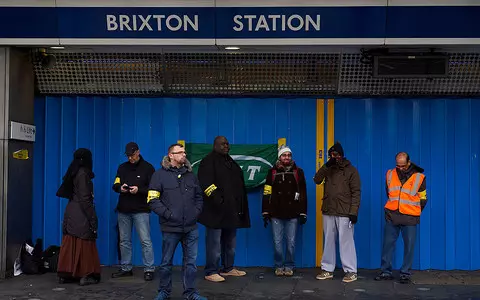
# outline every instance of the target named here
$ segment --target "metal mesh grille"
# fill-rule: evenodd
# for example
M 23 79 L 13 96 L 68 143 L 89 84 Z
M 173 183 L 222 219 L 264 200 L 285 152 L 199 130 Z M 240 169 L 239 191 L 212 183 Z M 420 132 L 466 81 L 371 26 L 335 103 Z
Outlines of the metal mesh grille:
M 419 95 L 480 95 L 480 53 L 451 53 L 449 77 L 433 79 L 381 79 L 372 77 L 372 66 L 361 62 L 362 55 L 358 53 L 311 53 L 307 54 L 297 53 L 92 53 L 56 53 L 56 64 L 51 68 L 44 68 L 38 56 L 34 61 L 38 92 L 45 94 L 161 95 L 168 96 L 195 95 L 223 96 L 248 95 Z
M 276 54 L 272 53 L 246 54 L 212 53 L 155 53 L 151 54 L 141 53 L 134 54 L 118 53 L 91 54 L 81 53 L 62 53 L 56 55 L 57 64 L 52 68 L 44 68 L 39 60 L 35 60 L 35 70 L 38 90 L 42 93 L 51 94 L 113 94 L 136 95 L 146 94 L 179 95 L 189 94 L 212 95 L 283 95 L 287 94 L 300 95 L 331 94 L 335 93 L 338 78 L 339 54 Z
M 361 54 L 343 54 L 338 89 L 338 94 L 373 95 L 422 95 L 426 96 L 435 95 L 476 95 L 480 94 L 480 54 L 474 53 L 452 53 L 449 62 L 449 77 L 432 79 L 418 78 L 414 79 L 402 78 L 396 79 L 372 78 L 372 64 L 365 64 L 361 62 Z
M 38 88 L 41 93 L 54 94 L 141 94 L 157 93 L 162 91 L 162 85 L 159 81 L 159 73 L 161 66 L 161 57 L 147 56 L 140 54 L 133 54 L 109 53 L 98 55 L 99 54 L 76 53 L 67 53 L 63 54 L 55 54 L 56 58 L 56 65 L 52 68 L 43 68 L 39 60 L 35 61 L 34 68 L 36 75 Z

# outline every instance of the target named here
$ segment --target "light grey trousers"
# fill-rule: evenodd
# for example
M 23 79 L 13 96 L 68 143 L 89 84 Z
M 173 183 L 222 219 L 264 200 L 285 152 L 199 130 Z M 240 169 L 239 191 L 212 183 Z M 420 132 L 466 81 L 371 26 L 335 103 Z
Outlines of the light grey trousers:
M 345 273 L 352 272 L 357 274 L 357 259 L 354 241 L 354 225 L 350 225 L 349 217 L 343 217 L 323 215 L 324 245 L 323 255 L 321 265 L 323 271 L 333 272 L 336 265 L 336 248 L 337 234 L 339 239 L 339 249 L 342 266 Z

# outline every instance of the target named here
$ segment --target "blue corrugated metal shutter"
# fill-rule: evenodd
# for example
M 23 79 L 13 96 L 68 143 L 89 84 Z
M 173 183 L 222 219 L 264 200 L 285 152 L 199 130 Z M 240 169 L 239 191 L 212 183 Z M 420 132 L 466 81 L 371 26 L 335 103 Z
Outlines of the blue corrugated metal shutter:
M 335 139 L 343 143 L 346 155 L 359 170 L 362 182 L 362 199 L 358 225 L 356 229 L 355 236 L 360 267 L 379 268 L 382 247 L 384 219 L 383 207 L 386 201 L 385 184 L 385 174 L 388 169 L 395 167 L 395 156 L 398 151 L 405 151 L 409 153 L 412 161 L 424 168 L 427 179 L 428 204 L 422 214 L 417 236 L 413 269 L 460 269 L 471 270 L 480 268 L 480 262 L 477 257 L 480 252 L 479 156 L 480 146 L 480 99 L 346 99 L 342 98 L 335 101 Z M 399 268 L 403 258 L 403 242 L 400 236 L 394 261 L 394 267 Z
M 45 239 L 45 245 L 60 244 L 62 218 L 65 200 L 56 198 L 55 191 L 76 147 L 90 147 L 94 153 L 96 178 L 95 182 L 97 211 L 100 217 L 100 235 L 98 242 L 102 264 L 116 264 L 116 221 L 114 211 L 118 196 L 110 190 L 118 164 L 124 160 L 123 147 L 127 141 L 136 140 L 140 145 L 143 156 L 157 167 L 168 145 L 181 138 L 191 142 L 211 143 L 216 134 L 226 135 L 232 143 L 275 143 L 277 138 L 286 137 L 294 152 L 295 159 L 305 170 L 308 185 L 309 207 L 309 222 L 299 232 L 297 260 L 299 266 L 313 266 L 315 258 L 315 189 L 311 181 L 315 166 L 315 99 L 216 99 L 116 98 L 49 97 L 36 99 L 35 112 L 38 138 L 35 145 L 34 212 L 34 235 Z M 414 269 L 480 269 L 480 262 L 475 258 L 480 251 L 479 155 L 480 141 L 480 99 L 335 99 L 335 140 L 342 142 L 347 156 L 360 171 L 362 182 L 362 201 L 355 235 L 359 268 L 378 268 L 380 264 L 384 221 L 383 206 L 385 202 L 385 172 L 395 164 L 394 155 L 400 151 L 409 151 L 412 160 L 424 168 L 427 178 L 429 202 L 422 216 L 417 239 Z M 270 229 L 264 229 L 260 217 L 260 190 L 250 194 L 252 229 L 239 231 L 236 263 L 241 266 L 272 265 L 272 246 Z M 154 240 L 156 263 L 161 258 L 160 237 L 156 216 L 152 216 L 152 236 Z M 394 265 L 398 269 L 404 255 L 401 237 L 398 242 Z M 141 266 L 141 249 L 135 236 L 134 263 Z M 204 239 L 200 238 L 199 265 L 205 262 Z M 180 264 L 179 249 L 174 262 Z
M 309 221 L 298 233 L 297 266 L 313 266 L 315 261 L 315 188 L 311 179 L 315 171 L 315 149 L 316 99 L 214 99 L 192 98 L 158 98 L 44 97 L 35 100 L 35 120 L 38 137 L 35 144 L 34 181 L 35 190 L 34 205 L 34 237 L 43 237 L 45 246 L 53 244 L 59 245 L 61 241 L 61 222 L 67 201 L 54 196 L 76 147 L 86 147 L 92 150 L 94 159 L 96 211 L 99 217 L 99 237 L 97 243 L 102 264 L 117 264 L 116 216 L 114 212 L 118 196 L 111 189 L 118 165 L 125 160 L 123 153 L 125 144 L 134 139 L 140 146 L 142 155 L 157 168 L 168 146 L 181 138 L 188 142 L 211 143 L 216 135 L 225 135 L 231 143 L 242 144 L 275 143 L 279 137 L 286 137 L 288 144 L 292 147 L 294 158 L 305 171 L 307 177 L 309 204 Z M 249 194 L 252 229 L 240 230 L 237 239 L 236 264 L 240 266 L 271 266 L 273 262 L 273 248 L 270 227 L 264 230 L 261 218 L 261 189 Z M 161 257 L 161 239 L 157 216 L 151 215 L 151 233 L 154 244 L 155 260 L 158 265 Z M 204 231 L 201 227 L 198 264 L 203 265 L 205 261 Z M 134 264 L 141 265 L 141 249 L 135 232 L 134 235 Z M 175 264 L 181 264 L 181 250 L 179 246 L 175 259 Z

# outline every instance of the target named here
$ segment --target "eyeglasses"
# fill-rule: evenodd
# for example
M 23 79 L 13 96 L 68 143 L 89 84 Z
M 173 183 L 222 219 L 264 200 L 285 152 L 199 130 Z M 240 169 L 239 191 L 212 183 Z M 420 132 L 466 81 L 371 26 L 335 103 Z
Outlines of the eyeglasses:
M 177 152 L 171 152 L 171 154 L 186 154 L 184 155 L 188 154 L 184 151 L 179 151 Z

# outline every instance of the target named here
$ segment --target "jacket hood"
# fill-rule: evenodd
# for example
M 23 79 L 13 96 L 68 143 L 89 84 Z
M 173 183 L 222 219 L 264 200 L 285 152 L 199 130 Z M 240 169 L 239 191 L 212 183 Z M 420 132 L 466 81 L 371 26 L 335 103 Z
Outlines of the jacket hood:
M 170 160 L 168 156 L 164 156 L 163 160 L 162 161 L 162 167 L 166 169 L 167 170 L 171 169 L 172 167 Z M 184 165 L 189 172 L 192 172 L 192 168 L 191 164 L 187 159 Z
M 411 171 L 415 171 L 419 173 L 424 173 L 424 169 L 412 162 L 411 163 L 410 167 L 408 171 L 413 170 Z

